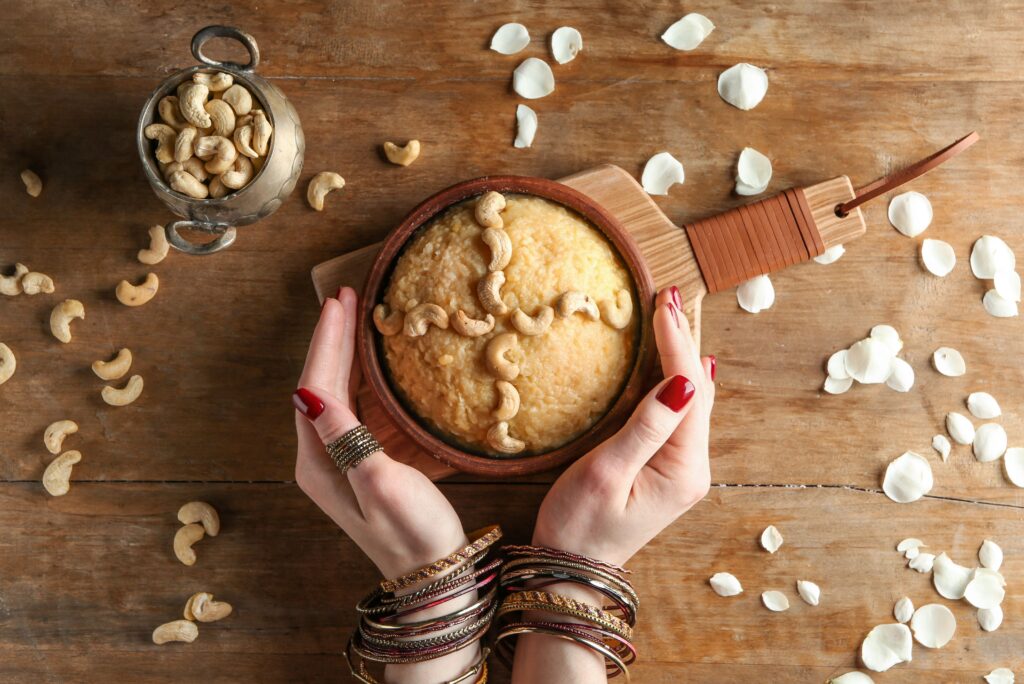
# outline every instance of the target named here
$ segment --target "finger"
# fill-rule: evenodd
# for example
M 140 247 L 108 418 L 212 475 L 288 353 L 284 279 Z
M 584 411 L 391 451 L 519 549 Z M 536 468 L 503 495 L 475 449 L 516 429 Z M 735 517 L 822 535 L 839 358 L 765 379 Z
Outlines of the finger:
M 658 306 L 655 312 L 654 321 L 655 340 L 665 377 L 682 374 L 700 383 L 706 376 L 696 345 L 693 339 L 684 313 L 670 302 Z
M 299 386 L 316 387 L 333 387 L 338 370 L 340 345 L 343 332 L 342 320 L 344 311 L 340 301 L 329 297 L 324 302 L 319 321 L 313 334 L 306 360 L 299 382 Z
M 714 355 L 709 355 L 702 358 L 702 364 L 707 372 L 707 379 L 713 384 L 717 376 L 717 357 Z
M 343 323 L 335 384 L 335 393 L 348 404 L 350 409 L 354 409 L 353 396 L 351 391 L 354 361 L 356 357 L 356 338 L 358 300 L 355 291 L 349 287 L 342 287 L 338 293 L 338 300 L 343 310 Z
M 359 426 L 359 420 L 347 406 L 327 390 L 313 386 L 308 387 L 304 386 L 299 388 L 293 395 L 293 404 L 298 411 L 303 414 L 315 429 L 322 444 L 326 446 L 351 430 Z

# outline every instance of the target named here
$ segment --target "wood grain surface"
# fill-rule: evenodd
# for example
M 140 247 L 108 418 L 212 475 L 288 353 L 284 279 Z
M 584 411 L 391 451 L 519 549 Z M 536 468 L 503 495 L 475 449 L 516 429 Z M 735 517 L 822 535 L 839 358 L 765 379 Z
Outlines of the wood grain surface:
M 1024 154 L 1024 131 L 1019 123 L 1024 2 L 710 2 L 689 8 L 670 2 L 239 2 L 185 7 L 165 0 L 140 3 L 9 0 L 0 33 L 0 264 L 24 263 L 55 278 L 56 294 L 0 299 L 0 337 L 18 356 L 18 372 L 0 388 L 0 682 L 186 681 L 202 670 L 204 681 L 349 681 L 339 654 L 354 621 L 352 605 L 376 578 L 370 563 L 294 486 L 293 390 L 319 308 L 308 274 L 313 264 L 378 241 L 417 201 L 458 180 L 494 173 L 558 177 L 609 162 L 637 175 L 650 155 L 667 149 L 685 163 L 687 180 L 656 203 L 676 225 L 744 203 L 731 192 L 737 155 L 748 144 L 774 160 L 770 193 L 847 174 L 857 187 L 977 129 L 983 139 L 968 152 L 910 186 L 931 198 L 936 218 L 925 235 L 952 243 L 960 263 L 949 277 L 937 280 L 919 267 L 918 244 L 887 225 L 885 197 L 863 208 L 868 230 L 834 265 L 802 264 L 775 275 L 776 304 L 757 317 L 741 312 L 729 291 L 704 300 L 703 348 L 720 359 L 712 442 L 714 492 L 632 561 L 641 597 L 637 682 L 821 682 L 854 666 L 858 643 L 873 625 L 889 621 L 896 598 L 949 604 L 960 621 L 955 639 L 941 651 L 916 648 L 913 661 L 874 678 L 878 682 L 973 682 L 998 665 L 1023 673 L 1024 491 L 1008 485 L 998 463 L 980 464 L 961 446 L 944 465 L 930 453 L 929 441 L 970 390 L 990 391 L 1001 403 L 1011 444 L 1024 445 L 1022 323 L 988 317 L 980 303 L 986 287 L 966 268 L 971 244 L 980 234 L 998 234 L 1024 255 L 1019 174 Z M 237 24 L 260 41 L 264 72 L 295 102 L 309 143 L 300 189 L 319 170 L 337 170 L 349 183 L 316 214 L 296 195 L 268 220 L 240 229 L 237 243 L 223 254 L 201 259 L 174 254 L 157 267 L 161 293 L 143 308 L 128 310 L 113 299 L 114 286 L 148 271 L 134 259 L 150 225 L 171 219 L 144 181 L 132 141 L 138 110 L 161 78 L 192 63 L 187 44 L 195 30 L 210 23 Z M 1006 621 L 998 633 L 981 634 L 967 605 L 942 600 L 893 550 L 904 536 L 916 536 L 968 565 L 984 537 L 998 541 L 1007 553 Z M 861 338 L 878 322 L 899 329 L 918 380 L 910 394 L 864 385 L 836 398 L 820 392 L 827 355 Z M 443 485 L 467 526 L 500 521 L 518 541 L 526 539 L 551 474 L 486 483 L 462 475 Z M 585 51 L 569 65 L 555 67 L 556 93 L 532 103 L 541 123 L 532 149 L 515 150 L 511 70 L 525 56 L 544 57 L 549 33 L 564 24 L 582 31 Z M 185 597 L 202 588 L 232 602 L 238 613 L 203 629 L 194 645 L 159 647 L 148 642 L 152 627 L 178 615 Z M 200 562 L 188 569 L 174 560 L 170 545 L 178 505 L 199 497 L 221 508 L 225 532 L 196 546 Z M 67 443 L 84 454 L 67 497 L 50 499 L 38 481 L 50 457 L 41 444 L 45 425 L 65 417 L 82 427 Z M 908 448 L 931 458 L 937 484 L 926 500 L 898 506 L 878 492 L 884 465 Z M 130 408 L 108 408 L 88 364 L 129 345 L 147 390 Z M 764 102 L 748 113 L 727 106 L 714 91 L 718 73 L 741 60 L 768 68 L 770 87 Z M 687 10 L 705 13 L 718 27 L 697 51 L 674 52 L 656 38 Z M 88 311 L 69 345 L 58 344 L 46 329 L 49 310 L 63 297 L 80 298 Z M 485 49 L 493 30 L 508 20 L 526 23 L 535 39 L 523 54 L 506 58 Z M 944 378 L 929 368 L 930 352 L 944 344 L 962 350 L 970 370 L 962 378 Z M 415 137 L 423 142 L 423 156 L 407 170 L 387 165 L 378 146 Z M 730 601 L 711 594 L 706 578 L 719 569 L 736 573 L 747 592 Z M 773 557 L 757 549 L 756 536 L 769 522 L 778 525 L 787 542 Z M 776 615 L 758 606 L 758 594 L 769 587 L 786 591 L 794 608 Z M 817 580 L 825 593 L 818 609 L 798 601 L 795 580 Z M 30 166 L 46 183 L 39 199 L 26 196 L 17 173 Z

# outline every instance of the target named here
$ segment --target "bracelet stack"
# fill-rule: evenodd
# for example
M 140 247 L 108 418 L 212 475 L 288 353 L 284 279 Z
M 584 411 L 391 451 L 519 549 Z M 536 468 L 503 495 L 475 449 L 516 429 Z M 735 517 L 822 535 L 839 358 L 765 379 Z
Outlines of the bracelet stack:
M 355 607 L 360 614 L 359 626 L 349 641 L 345 654 L 353 677 L 365 684 L 377 684 L 367 669 L 367 661 L 389 664 L 415 663 L 442 657 L 479 641 L 487 634 L 498 607 L 499 579 L 502 560 L 485 558 L 503 534 L 497 525 L 471 532 L 470 543 L 447 556 L 397 578 L 384 580 Z M 469 670 L 446 684 L 483 684 L 487 679 L 486 659 L 489 651 L 485 647 L 480 657 Z M 438 616 L 435 609 L 461 596 L 472 596 L 472 603 L 459 602 L 460 607 Z M 424 582 L 430 582 L 411 591 L 404 591 Z M 430 616 L 422 615 L 430 609 Z
M 595 651 L 605 659 L 610 677 L 622 673 L 625 681 L 629 682 L 628 666 L 636 659 L 636 651 L 632 643 L 639 599 L 623 568 L 578 554 L 535 546 L 505 546 L 506 561 L 500 573 L 500 587 L 506 595 L 496 612 L 498 628 L 494 643 L 495 653 L 509 666 L 514 655 L 513 638 L 525 634 L 546 635 L 574 642 Z M 597 606 L 543 590 L 552 585 L 567 582 L 577 584 L 602 594 L 605 605 Z M 539 619 L 523 616 L 525 612 L 545 613 L 562 618 L 575 618 L 578 622 Z

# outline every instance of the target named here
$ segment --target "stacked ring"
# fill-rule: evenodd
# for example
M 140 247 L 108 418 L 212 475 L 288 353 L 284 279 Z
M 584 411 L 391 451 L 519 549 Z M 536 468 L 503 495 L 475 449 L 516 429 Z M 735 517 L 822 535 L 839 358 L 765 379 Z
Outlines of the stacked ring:
M 382 451 L 381 445 L 369 431 L 366 426 L 362 424 L 345 433 L 327 445 L 326 450 L 331 459 L 343 474 L 355 467 L 376 451 Z

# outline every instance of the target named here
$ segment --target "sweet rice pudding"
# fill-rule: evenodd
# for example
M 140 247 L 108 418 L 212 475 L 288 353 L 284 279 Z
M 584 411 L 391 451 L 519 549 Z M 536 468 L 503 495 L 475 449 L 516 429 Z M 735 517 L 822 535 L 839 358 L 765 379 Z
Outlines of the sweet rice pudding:
M 546 452 L 566 444 L 598 422 L 620 393 L 634 364 L 640 327 L 631 275 L 610 242 L 583 217 L 561 205 L 535 196 L 491 193 L 455 205 L 420 229 L 398 258 L 381 303 L 374 308 L 374 323 L 382 336 L 383 358 L 389 382 L 410 410 L 444 440 L 472 451 L 500 457 Z

